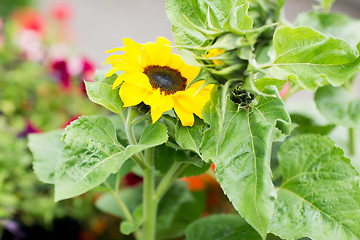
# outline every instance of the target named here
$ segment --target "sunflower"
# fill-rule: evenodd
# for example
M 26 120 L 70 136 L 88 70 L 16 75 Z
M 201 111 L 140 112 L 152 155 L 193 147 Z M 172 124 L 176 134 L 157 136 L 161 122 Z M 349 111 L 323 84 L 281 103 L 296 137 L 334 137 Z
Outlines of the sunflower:
M 113 84 L 113 90 L 120 85 L 119 94 L 125 107 L 136 106 L 142 102 L 150 106 L 152 122 L 156 122 L 164 112 L 174 109 L 183 126 L 192 126 L 194 123 L 194 113 L 202 119 L 202 111 L 203 107 L 210 97 L 210 92 L 213 85 L 208 85 L 202 88 L 204 81 L 197 82 L 188 86 L 189 82 L 198 74 L 200 69 L 197 67 L 188 65 L 183 61 L 179 55 L 171 53 L 170 41 L 160 36 L 155 43 L 139 44 L 128 38 L 123 39 L 125 47 L 117 48 L 107 51 L 107 53 L 112 53 L 118 51 L 126 52 L 121 55 L 110 55 L 105 62 L 113 66 L 106 76 L 110 76 L 119 71 L 124 71 L 116 79 Z

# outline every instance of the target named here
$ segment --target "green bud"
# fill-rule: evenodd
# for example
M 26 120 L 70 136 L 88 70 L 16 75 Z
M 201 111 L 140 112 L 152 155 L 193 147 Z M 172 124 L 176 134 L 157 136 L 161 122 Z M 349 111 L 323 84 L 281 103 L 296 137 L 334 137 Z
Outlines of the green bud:
M 254 100 L 255 96 L 251 93 L 241 89 L 241 86 L 237 86 L 231 93 L 230 91 L 230 101 L 231 99 L 234 103 L 238 104 L 239 107 L 246 107 Z

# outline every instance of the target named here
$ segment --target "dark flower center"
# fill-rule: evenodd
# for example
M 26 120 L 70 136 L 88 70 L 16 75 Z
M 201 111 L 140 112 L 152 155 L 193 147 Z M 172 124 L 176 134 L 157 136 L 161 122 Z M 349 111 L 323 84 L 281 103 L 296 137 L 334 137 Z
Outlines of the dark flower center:
M 160 88 L 160 90 L 165 92 L 166 96 L 168 94 L 173 94 L 177 92 L 178 91 L 182 91 L 186 89 L 186 83 L 187 81 L 185 77 L 183 77 L 179 71 L 175 69 L 173 69 L 167 66 L 163 66 L 152 65 L 148 66 L 144 69 L 144 73 L 148 76 L 150 83 L 154 89 Z

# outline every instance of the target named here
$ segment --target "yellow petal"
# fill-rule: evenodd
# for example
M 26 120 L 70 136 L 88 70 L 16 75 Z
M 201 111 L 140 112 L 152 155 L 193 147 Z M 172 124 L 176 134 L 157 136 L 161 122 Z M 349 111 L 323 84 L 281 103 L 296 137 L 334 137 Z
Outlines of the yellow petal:
M 115 54 L 110 56 L 105 60 L 105 62 L 103 64 L 107 63 L 112 60 L 117 60 L 121 59 L 121 57 L 122 55 Z
M 111 68 L 111 70 L 107 73 L 106 73 L 105 77 L 110 77 L 111 76 L 118 71 L 122 70 L 120 66 L 118 65 L 114 66 L 116 67 Z
M 181 58 L 179 55 L 175 54 L 171 54 L 170 61 L 169 60 L 168 66 L 174 69 L 180 69 L 185 63 Z
M 174 108 L 175 112 L 179 118 L 183 126 L 193 126 L 194 122 L 194 118 L 193 113 L 186 111 L 177 100 L 178 99 L 175 99 L 174 104 Z
M 182 76 L 186 78 L 187 80 L 187 84 L 197 76 L 200 70 L 200 68 L 195 66 L 191 66 L 186 64 L 184 64 L 179 70 Z
M 144 103 L 150 106 L 154 106 L 154 107 L 160 104 L 161 99 L 160 88 L 157 89 L 147 96 L 145 100 L 144 98 Z
M 166 38 L 162 37 L 158 37 L 157 42 L 155 43 L 146 43 L 143 50 L 147 55 L 149 59 L 147 64 L 150 65 L 154 65 L 165 66 L 169 63 L 171 55 L 171 44 Z M 142 66 L 144 66 L 143 64 L 142 62 Z
M 124 107 L 134 106 L 137 105 L 143 101 L 149 93 L 149 91 L 143 88 L 125 82 L 121 85 L 119 93 L 122 101 L 123 101 L 124 105 Z
M 132 73 L 123 73 L 118 76 L 115 80 L 112 88 L 114 89 L 120 85 L 121 83 L 125 81 L 134 85 L 145 88 L 145 89 L 152 90 L 152 88 L 148 80 L 146 75 L 142 73 L 134 73 L 130 72 Z M 144 77 L 146 78 L 145 81 L 140 79 L 144 78 Z M 137 83 L 135 82 L 138 81 Z M 143 76 L 144 75 L 146 76 Z M 135 83 L 132 83 L 133 82 Z
M 150 83 L 148 77 L 144 73 L 140 72 L 133 72 L 129 73 L 124 81 L 131 84 L 148 90 L 149 91 L 153 91 L 153 88 Z
M 172 97 L 167 95 L 161 94 L 160 97 L 160 101 L 158 105 L 152 105 L 151 108 L 151 112 L 152 122 L 154 123 L 161 117 L 164 112 L 171 110 L 174 106 L 174 101 Z
M 129 52 L 134 52 L 135 54 L 139 54 L 143 46 L 141 45 L 143 44 L 139 44 L 132 40 L 133 39 L 127 38 L 123 38 L 123 40 L 125 47 L 124 51 Z
M 106 53 L 112 53 L 118 51 L 122 51 L 122 48 L 117 47 L 119 48 L 114 48 L 106 51 Z
M 141 72 L 143 71 L 141 67 L 139 65 L 131 63 L 131 62 L 125 60 L 121 60 L 121 62 L 117 64 L 117 65 L 112 68 L 117 70 L 115 70 L 115 72 L 120 70 L 126 72 Z
M 153 63 L 152 59 L 151 59 L 146 51 L 142 51 L 141 54 L 141 67 L 144 68 L 145 68 L 152 65 L 156 65 L 157 64 Z
M 125 73 L 121 74 L 115 79 L 115 80 L 113 84 L 112 89 L 114 89 L 120 85 L 124 80 L 124 74 L 127 74 Z
M 183 94 L 182 95 L 180 91 L 176 94 L 176 98 L 179 104 L 185 109 L 189 112 L 195 113 L 197 115 L 201 118 L 202 118 L 202 111 L 203 105 L 201 101 L 197 101 L 200 99 L 195 98 L 194 95 L 196 91 L 196 89 L 189 89 Z
M 113 67 L 114 67 L 120 63 L 121 61 L 122 60 L 117 60 L 113 59 L 115 60 L 109 60 L 107 64 L 111 64 L 112 66 Z

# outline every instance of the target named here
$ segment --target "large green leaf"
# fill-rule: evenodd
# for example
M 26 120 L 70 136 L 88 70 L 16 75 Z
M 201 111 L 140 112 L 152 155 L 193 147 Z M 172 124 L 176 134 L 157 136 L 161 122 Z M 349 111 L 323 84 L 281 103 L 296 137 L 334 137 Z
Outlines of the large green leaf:
M 186 230 L 186 234 L 187 240 L 202 240 L 206 239 L 217 240 L 261 240 L 261 236 L 249 225 L 238 215 L 213 215 L 209 217 L 200 219 L 192 223 Z
M 177 143 L 180 147 L 184 149 L 191 150 L 199 154 L 199 148 L 201 144 L 202 138 L 203 133 L 205 125 L 203 121 L 197 118 L 193 126 L 192 127 L 182 126 L 182 124 L 178 121 L 176 126 L 175 133 L 175 139 Z
M 317 107 L 320 112 L 329 122 L 347 127 L 360 129 L 360 99 L 354 97 L 347 91 L 343 87 L 339 87 L 325 86 L 317 90 L 315 94 L 315 100 Z
M 34 157 L 33 164 L 34 171 L 40 180 L 46 183 L 54 183 L 55 171 L 56 161 L 62 150 L 63 150 L 64 144 L 61 140 L 63 134 L 63 130 L 54 130 L 46 133 L 30 134 L 28 137 L 28 145 Z
M 55 174 L 55 200 L 60 200 L 73 197 L 83 193 L 99 185 L 106 180 L 109 175 L 118 171 L 123 163 L 134 154 L 146 149 L 159 145 L 167 141 L 167 134 L 166 127 L 160 123 L 151 124 L 146 127 L 137 145 L 129 145 L 125 148 L 117 141 L 115 129 L 110 120 L 103 116 L 84 116 L 73 122 L 66 129 L 64 137 L 65 145 L 64 149 L 57 162 Z
M 316 135 L 301 135 L 290 139 L 283 144 L 279 152 L 279 161 L 283 174 L 283 184 L 277 189 L 278 197 L 275 203 L 275 210 L 271 225 L 271 231 L 282 238 L 287 239 L 297 239 L 303 237 L 309 237 L 314 240 L 337 240 L 341 239 L 352 240 L 356 240 L 360 239 L 360 226 L 359 222 L 360 208 L 360 192 L 359 183 L 360 177 L 358 173 L 351 164 L 349 159 L 345 158 L 341 149 L 336 147 L 328 137 Z
M 214 39 L 216 35 L 220 34 L 224 32 L 224 28 L 231 31 L 239 32 L 243 30 L 250 30 L 252 27 L 252 19 L 247 15 L 248 3 L 244 0 L 225 0 L 221 1 L 207 0 L 166 0 L 167 14 L 172 24 L 172 29 L 174 34 L 175 42 L 178 46 L 185 46 L 189 47 L 194 46 L 200 46 L 210 38 Z
M 343 84 L 359 70 L 360 60 L 358 51 L 342 40 L 328 37 L 308 27 L 297 27 L 295 28 L 284 26 L 277 29 L 274 35 L 274 45 L 276 53 L 276 58 L 271 69 L 272 74 L 276 76 L 287 76 L 292 80 L 302 87 L 310 91 L 315 90 L 317 86 L 322 86 L 330 83 L 332 86 L 339 86 Z
M 236 209 L 244 218 L 249 223 L 264 237 L 267 233 L 273 210 L 273 202 L 276 195 L 274 187 L 271 181 L 270 156 L 272 142 L 275 131 L 278 127 L 284 134 L 289 134 L 290 128 L 290 119 L 284 108 L 282 100 L 278 97 L 260 97 L 257 104 L 248 108 L 240 108 L 230 100 L 220 101 L 218 93 L 216 91 L 212 93 L 211 101 L 205 106 L 204 115 L 204 120 L 212 127 L 204 133 L 203 143 L 201 147 L 201 152 L 205 160 L 212 160 L 216 166 L 216 172 L 217 178 L 225 193 L 229 198 Z M 264 92 L 270 95 L 277 95 L 276 87 L 272 86 L 273 87 L 264 89 Z
M 295 21 L 295 25 L 300 26 L 298 25 L 309 26 L 316 30 L 333 37 L 340 38 L 349 43 L 351 46 L 356 47 L 360 40 L 360 32 L 357 30 L 360 29 L 360 20 L 352 19 L 347 15 L 340 13 L 326 13 L 314 11 L 310 11 L 299 15 Z
M 206 203 L 206 198 L 204 192 L 191 192 L 192 200 L 187 202 L 184 202 L 177 211 L 174 217 L 170 226 L 166 227 L 161 227 L 157 229 L 157 237 L 160 239 L 176 239 L 184 235 L 185 230 L 188 225 L 192 222 L 199 218 L 203 213 Z
M 85 81 L 86 91 L 88 96 L 91 101 L 98 104 L 103 106 L 111 111 L 115 113 L 122 114 L 123 110 L 123 104 L 121 100 L 119 95 L 119 91 L 115 89 L 112 89 L 112 85 L 118 75 L 115 74 L 110 77 L 106 78 L 106 71 L 96 71 L 95 80 L 94 82 Z

